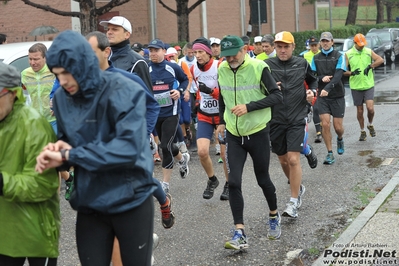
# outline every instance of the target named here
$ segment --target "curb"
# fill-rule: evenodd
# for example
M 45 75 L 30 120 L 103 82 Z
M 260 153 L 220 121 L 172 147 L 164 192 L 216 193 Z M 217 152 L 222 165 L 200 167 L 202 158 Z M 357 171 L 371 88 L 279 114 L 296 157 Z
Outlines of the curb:
M 384 203 L 386 199 L 395 189 L 399 183 L 399 171 L 395 173 L 395 174 L 385 186 L 367 206 L 355 219 L 350 225 L 340 236 L 334 243 L 327 248 L 333 252 L 339 252 L 343 251 L 344 247 L 350 243 L 362 229 L 366 224 L 374 215 L 378 210 L 380 206 Z M 311 265 L 316 266 L 325 266 L 322 260 L 334 260 L 335 258 L 331 256 L 326 256 L 326 258 L 322 255 Z

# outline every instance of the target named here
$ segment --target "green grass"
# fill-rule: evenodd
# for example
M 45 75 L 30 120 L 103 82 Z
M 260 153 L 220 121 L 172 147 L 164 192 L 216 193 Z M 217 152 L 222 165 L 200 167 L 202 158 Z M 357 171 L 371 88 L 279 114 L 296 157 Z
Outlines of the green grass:
M 366 25 L 375 24 L 377 15 L 376 6 L 359 6 L 357 12 L 356 24 L 361 25 Z M 332 7 L 332 27 L 344 26 L 345 24 L 348 12 L 348 7 Z M 329 7 L 318 7 L 318 19 L 319 29 L 330 29 L 330 24 Z M 399 13 L 397 8 L 392 10 L 393 21 Z M 385 20 L 387 18 L 386 13 L 384 15 Z

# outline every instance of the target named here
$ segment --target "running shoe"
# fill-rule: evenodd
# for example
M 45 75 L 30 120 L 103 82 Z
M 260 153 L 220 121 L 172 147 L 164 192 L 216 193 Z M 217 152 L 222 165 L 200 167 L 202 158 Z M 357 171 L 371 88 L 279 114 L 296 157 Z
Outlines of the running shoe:
M 297 218 L 298 216 L 297 205 L 296 207 L 295 203 L 290 201 L 287 205 L 286 203 L 286 208 L 282 214 L 282 216 L 293 218 Z
M 269 226 L 267 236 L 270 240 L 275 240 L 281 237 L 281 217 L 279 213 L 276 214 L 278 215 L 274 217 L 270 217 L 269 220 L 268 224 Z
M 308 145 L 310 149 L 310 153 L 307 155 L 304 156 L 307 158 L 309 166 L 313 169 L 317 167 L 318 159 L 317 161 L 317 156 L 315 154 L 311 145 L 307 144 Z
M 301 207 L 302 203 L 302 198 L 306 190 L 305 186 L 301 184 L 300 186 L 299 195 L 298 193 L 297 209 L 299 209 Z
M 218 179 L 216 177 L 216 180 L 212 182 L 210 179 L 208 180 L 206 189 L 204 190 L 203 194 L 203 198 L 206 199 L 210 199 L 212 198 L 214 194 L 214 190 L 218 187 L 219 183 Z
M 234 231 L 234 235 L 232 239 L 232 240 L 226 242 L 224 247 L 227 249 L 233 249 L 237 250 L 244 249 L 248 248 L 248 244 L 246 235 L 244 235 L 240 229 L 238 229 Z
M 361 134 L 359 138 L 359 141 L 365 141 L 367 137 L 366 131 L 361 131 Z
M 218 159 L 218 163 L 222 164 L 223 163 L 223 159 L 221 157 Z
M 338 136 L 337 138 L 337 152 L 340 156 L 341 155 L 343 154 L 345 150 L 344 145 L 344 140 L 342 139 L 343 140 L 338 140 Z
M 375 137 L 376 136 L 376 132 L 373 125 L 368 125 L 367 128 L 369 131 L 371 137 Z
M 315 139 L 315 143 L 321 143 L 322 141 L 322 133 L 321 132 L 317 132 L 316 138 Z
M 229 200 L 229 189 L 227 181 L 224 186 L 223 191 L 220 197 L 220 200 Z
M 189 170 L 188 163 L 190 159 L 190 156 L 188 152 L 182 154 L 182 159 L 184 159 L 183 162 L 178 162 L 180 175 L 182 179 L 186 178 L 189 173 Z
M 220 155 L 220 144 L 216 144 L 215 146 L 216 150 L 216 154 L 215 152 L 216 155 Z
M 331 165 L 332 164 L 335 162 L 335 157 L 334 159 L 333 153 L 328 153 L 326 157 L 326 158 L 323 163 L 327 165 Z
M 166 194 L 167 200 L 167 206 L 159 208 L 161 209 L 162 219 L 162 224 L 165 229 L 171 228 L 174 224 L 175 220 L 174 214 L 171 209 L 172 201 L 171 195 L 170 194 Z
M 158 152 L 156 152 L 153 156 L 154 163 L 158 162 L 162 162 L 162 160 Z

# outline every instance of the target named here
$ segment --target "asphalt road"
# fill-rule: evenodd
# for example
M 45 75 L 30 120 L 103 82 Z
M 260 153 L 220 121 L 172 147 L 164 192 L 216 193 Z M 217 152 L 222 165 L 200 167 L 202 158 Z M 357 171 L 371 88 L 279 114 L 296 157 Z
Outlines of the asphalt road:
M 348 104 L 344 120 L 345 132 L 345 152 L 342 156 L 335 153 L 336 161 L 334 165 L 328 166 L 321 164 L 327 153 L 324 143 L 313 145 L 320 162 L 316 169 L 312 169 L 308 166 L 306 158 L 302 157 L 303 180 L 306 190 L 298 219 L 294 220 L 283 217 L 282 223 L 282 234 L 279 240 L 271 241 L 266 238 L 268 206 L 256 181 L 251 159 L 248 158 L 243 177 L 243 191 L 245 203 L 244 218 L 250 248 L 243 252 L 224 249 L 224 242 L 231 238 L 230 230 L 234 228 L 229 202 L 218 200 L 223 188 L 223 181 L 218 187 L 213 198 L 209 200 L 202 199 L 202 193 L 206 186 L 206 176 L 195 153 L 191 151 L 190 174 L 186 179 L 181 179 L 177 169 L 174 170 L 171 183 L 171 193 L 173 197 L 173 210 L 176 216 L 176 222 L 172 229 L 164 229 L 161 224 L 161 214 L 158 210 L 158 203 L 154 200 L 156 210 L 154 219 L 155 231 L 160 237 L 160 243 L 155 252 L 155 265 L 282 265 L 289 264 L 290 260 L 285 261 L 288 253 L 294 253 L 302 250 L 301 257 L 303 264 L 290 265 L 311 265 L 321 251 L 332 243 L 366 205 L 371 197 L 382 188 L 399 168 L 398 160 L 399 156 L 398 151 L 399 135 L 393 131 L 398 130 L 397 104 L 388 101 L 380 103 L 375 107 L 376 115 L 374 124 L 377 132 L 377 138 L 368 137 L 367 142 L 358 142 L 359 128 L 356 119 L 356 108 Z M 75 224 L 76 214 L 65 200 L 61 198 L 62 224 L 59 261 L 58 265 L 65 266 L 79 265 L 75 242 Z M 279 211 L 283 210 L 290 197 L 289 186 L 280 166 L 276 155 L 272 154 L 270 162 L 270 174 L 277 190 Z M 224 176 L 222 165 L 217 163 L 218 156 L 214 155 L 215 150 L 212 145 L 211 152 L 216 174 L 222 182 Z M 376 80 L 385 80 L 397 72 L 391 70 L 387 73 L 377 71 Z M 381 166 L 381 162 L 388 157 L 397 158 L 389 165 Z M 155 165 L 155 176 L 161 180 L 161 165 Z M 311 143 L 316 133 L 312 123 L 309 128 Z M 335 134 L 333 134 L 333 149 L 336 150 Z M 379 93 L 383 93 L 384 89 L 377 86 Z M 385 88 L 389 92 L 393 88 Z

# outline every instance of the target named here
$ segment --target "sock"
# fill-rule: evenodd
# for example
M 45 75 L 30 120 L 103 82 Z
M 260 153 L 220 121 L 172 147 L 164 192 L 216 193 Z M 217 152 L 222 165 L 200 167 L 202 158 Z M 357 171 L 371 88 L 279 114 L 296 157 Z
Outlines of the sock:
M 166 199 L 165 203 L 161 205 L 161 208 L 167 207 L 170 203 L 170 201 L 168 197 L 166 197 Z
M 373 124 L 369 122 L 368 121 L 368 126 L 372 126 Z
M 239 228 L 235 230 L 238 231 L 240 230 L 243 236 L 244 235 L 245 237 L 244 229 L 243 228 Z
M 184 163 L 185 161 L 185 159 L 183 155 L 180 161 L 179 159 L 179 163 Z
M 330 150 L 327 152 L 332 154 L 333 153 L 332 150 Z
M 308 145 L 307 144 L 308 149 L 307 147 L 308 151 L 308 154 L 307 152 L 305 156 L 309 156 L 312 152 L 312 150 L 310 149 Z
M 278 214 L 277 213 L 273 214 L 269 213 L 269 218 L 273 219 L 277 218 Z
M 208 178 L 213 182 L 215 182 L 217 179 L 215 175 L 214 175 L 211 177 Z
M 225 186 L 228 186 L 228 181 L 226 181 L 225 184 Z
M 339 141 L 342 141 L 344 139 L 342 137 L 340 138 L 337 137 L 338 142 Z
M 295 205 L 296 206 L 298 202 L 298 199 L 296 198 L 292 198 L 291 196 L 290 201 L 291 203 L 292 201 Z
M 364 131 L 365 131 L 364 128 L 361 128 L 361 132 Z

